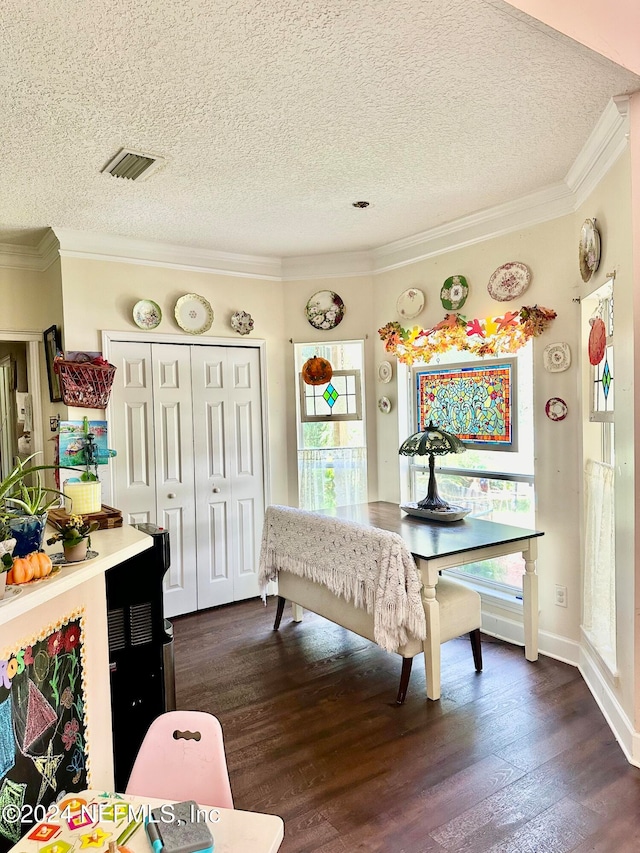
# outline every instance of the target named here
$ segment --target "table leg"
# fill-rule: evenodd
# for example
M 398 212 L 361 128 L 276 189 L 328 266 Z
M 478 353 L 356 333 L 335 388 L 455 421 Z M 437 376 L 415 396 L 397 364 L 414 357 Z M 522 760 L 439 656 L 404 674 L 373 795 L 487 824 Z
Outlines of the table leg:
M 426 679 L 426 690 L 428 699 L 435 700 L 441 699 L 441 672 L 440 665 L 441 661 L 440 652 L 440 623 L 439 604 L 436 598 L 436 591 L 435 586 L 429 587 L 423 585 L 422 598 L 425 611 L 427 636 L 423 644 Z
M 523 577 L 523 613 L 525 648 L 525 656 L 527 660 L 535 662 L 538 658 L 538 615 L 539 611 L 538 596 L 538 577 L 536 571 L 537 543 L 535 539 L 530 539 L 527 550 L 522 552 L 525 563 L 525 573 Z

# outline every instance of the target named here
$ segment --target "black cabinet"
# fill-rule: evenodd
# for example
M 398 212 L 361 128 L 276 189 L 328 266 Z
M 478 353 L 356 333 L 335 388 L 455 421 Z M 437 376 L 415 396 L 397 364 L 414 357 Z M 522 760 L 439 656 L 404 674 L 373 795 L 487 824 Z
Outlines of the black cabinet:
M 116 791 L 124 791 L 139 747 L 152 721 L 167 709 L 167 697 L 172 697 L 173 685 L 165 682 L 167 677 L 173 678 L 173 672 L 166 671 L 167 645 L 173 639 L 167 634 L 163 612 L 163 578 L 170 565 L 169 536 L 167 531 L 148 524 L 138 524 L 137 528 L 151 535 L 154 541 L 153 547 L 107 571 L 106 584 L 115 781 Z

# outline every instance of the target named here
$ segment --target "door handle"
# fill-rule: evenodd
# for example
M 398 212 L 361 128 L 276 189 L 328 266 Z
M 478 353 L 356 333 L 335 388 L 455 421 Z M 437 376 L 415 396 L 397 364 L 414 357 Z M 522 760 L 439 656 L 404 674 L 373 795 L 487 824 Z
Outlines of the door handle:
M 212 488 L 212 492 L 214 493 L 218 493 L 222 490 L 219 489 L 221 488 L 216 486 Z
M 170 499 L 174 499 L 176 497 L 176 493 L 171 492 L 166 496 Z

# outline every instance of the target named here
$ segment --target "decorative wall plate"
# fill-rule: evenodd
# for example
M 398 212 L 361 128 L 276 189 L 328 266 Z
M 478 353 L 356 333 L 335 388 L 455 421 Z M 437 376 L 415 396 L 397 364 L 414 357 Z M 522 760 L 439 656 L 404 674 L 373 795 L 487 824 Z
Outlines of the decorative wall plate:
M 233 314 L 230 321 L 231 328 L 239 334 L 244 335 L 249 334 L 254 329 L 254 321 L 250 314 L 244 311 L 238 311 Z
M 199 295 L 191 293 L 183 296 L 177 300 L 174 311 L 177 324 L 185 331 L 190 334 L 199 335 L 209 330 L 213 322 L 214 314 L 210 304 L 205 298 Z
M 600 237 L 599 232 L 595 224 L 595 219 L 586 219 L 582 226 L 579 245 L 579 264 L 581 276 L 584 282 L 589 281 L 594 272 L 598 269 L 600 258 Z
M 550 372 L 561 372 L 567 370 L 571 364 L 571 355 L 568 343 L 553 343 L 546 346 L 543 352 L 543 360 L 545 369 Z
M 390 400 L 386 397 L 381 397 L 378 401 L 378 408 L 382 413 L 387 414 L 391 411 L 392 407 Z
M 332 291 L 327 290 L 317 292 L 309 299 L 305 308 L 306 317 L 309 323 L 315 328 L 325 330 L 334 329 L 342 320 L 345 313 L 345 304 L 339 295 Z
M 603 320 L 599 317 L 590 321 L 591 327 L 588 343 L 589 362 L 595 366 L 601 362 L 604 356 L 606 347 L 606 328 Z
M 526 290 L 530 283 L 531 277 L 530 271 L 524 263 L 516 262 L 510 262 L 499 267 L 492 275 L 488 284 L 488 291 L 491 297 L 497 301 L 510 301 L 520 296 Z
M 151 300 L 145 299 L 137 302 L 133 308 L 133 319 L 135 323 L 139 328 L 147 330 L 154 329 L 159 325 L 162 319 L 162 313 L 160 308 L 157 303 Z
M 469 288 L 465 277 L 461 275 L 455 275 L 446 279 L 441 290 L 440 295 L 441 302 L 444 308 L 449 311 L 457 311 L 465 304 L 468 294 Z
M 561 421 L 566 418 L 568 411 L 568 407 L 564 400 L 558 397 L 552 397 L 547 402 L 545 406 L 545 412 L 548 418 L 553 421 Z
M 391 363 L 387 361 L 380 362 L 378 369 L 378 377 L 381 382 L 388 383 L 391 379 L 393 374 L 392 367 Z
M 425 297 L 423 292 L 416 288 L 409 288 L 402 293 L 398 298 L 397 303 L 397 312 L 403 319 L 411 319 L 419 315 L 423 309 L 425 304 Z

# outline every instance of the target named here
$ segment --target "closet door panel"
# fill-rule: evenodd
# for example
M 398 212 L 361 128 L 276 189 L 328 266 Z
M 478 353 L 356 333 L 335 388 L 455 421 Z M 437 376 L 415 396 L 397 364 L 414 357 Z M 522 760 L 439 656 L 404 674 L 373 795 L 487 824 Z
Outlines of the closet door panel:
M 109 422 L 110 444 L 119 451 L 111 462 L 115 505 L 122 509 L 125 523 L 156 520 L 156 466 L 153 429 L 153 394 L 150 344 L 127 342 L 113 342 L 110 356 L 117 369 L 112 390 Z
M 231 482 L 231 502 L 229 518 L 229 538 L 233 546 L 234 601 L 259 595 L 258 574 L 258 564 L 264 508 L 260 367 L 259 352 L 253 348 L 227 348 L 227 357 L 229 384 L 229 398 L 232 410 L 228 423 L 229 471 Z
M 166 617 L 197 610 L 197 577 L 194 481 L 194 466 L 190 347 L 178 345 L 152 344 L 154 420 L 154 434 L 156 449 L 156 462 L 158 523 L 170 530 L 171 567 L 165 578 L 164 608 Z
M 209 347 L 194 345 L 191 354 L 196 478 L 195 483 L 198 563 L 198 606 L 201 609 L 234 601 L 232 552 L 228 538 L 231 485 L 228 475 L 228 399 L 227 350 L 223 347 Z

